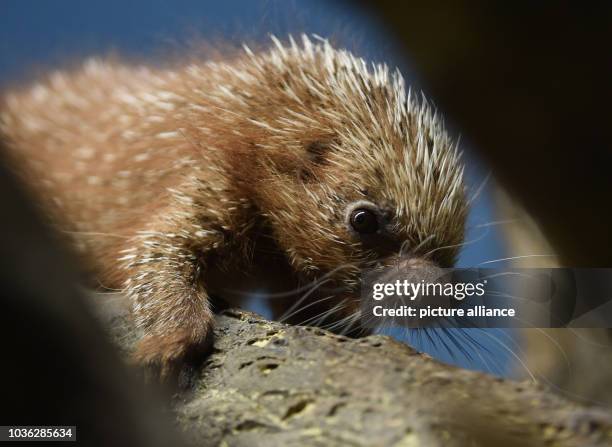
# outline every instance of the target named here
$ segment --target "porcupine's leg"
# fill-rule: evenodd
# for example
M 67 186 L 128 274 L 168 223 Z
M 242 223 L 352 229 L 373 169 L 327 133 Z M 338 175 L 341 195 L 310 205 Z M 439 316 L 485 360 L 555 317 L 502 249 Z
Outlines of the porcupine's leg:
M 162 378 L 169 374 L 189 356 L 202 350 L 208 342 L 213 319 L 206 287 L 201 281 L 202 272 L 206 267 L 206 257 L 222 245 L 224 236 L 219 229 L 222 225 L 218 220 L 222 217 L 206 215 L 189 197 L 189 193 L 177 192 L 173 200 L 155 212 L 144 230 L 139 231 L 122 251 L 120 260 L 125 274 L 125 289 L 132 302 L 137 325 L 145 331 L 135 353 L 135 360 L 142 365 L 158 368 Z

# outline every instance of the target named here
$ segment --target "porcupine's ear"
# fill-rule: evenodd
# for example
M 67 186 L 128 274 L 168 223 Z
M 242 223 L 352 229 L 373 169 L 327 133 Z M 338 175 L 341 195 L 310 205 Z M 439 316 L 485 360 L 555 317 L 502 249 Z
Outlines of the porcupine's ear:
M 327 156 L 331 147 L 331 143 L 324 140 L 314 140 L 305 145 L 303 156 L 303 162 L 302 162 L 298 172 L 298 178 L 304 182 L 311 182 L 316 180 L 317 176 L 317 171 L 323 167 L 327 162 Z

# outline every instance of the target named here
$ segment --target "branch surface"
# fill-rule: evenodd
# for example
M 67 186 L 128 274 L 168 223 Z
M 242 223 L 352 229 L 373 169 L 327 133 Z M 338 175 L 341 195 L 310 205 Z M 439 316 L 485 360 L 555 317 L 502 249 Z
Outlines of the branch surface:
M 612 445 L 612 416 L 604 410 L 586 407 L 569 401 L 536 384 L 506 380 L 446 365 L 387 336 L 372 336 L 356 339 L 339 336 L 317 328 L 292 326 L 266 320 L 256 314 L 230 309 L 217 317 L 213 350 L 198 370 L 191 374 L 192 386 L 175 397 L 174 409 L 179 427 L 195 445 L 268 446 L 389 446 L 417 446 L 514 445 L 603 446 Z M 132 324 L 125 302 L 113 299 L 103 302 L 102 313 L 115 341 L 127 355 L 139 337 Z

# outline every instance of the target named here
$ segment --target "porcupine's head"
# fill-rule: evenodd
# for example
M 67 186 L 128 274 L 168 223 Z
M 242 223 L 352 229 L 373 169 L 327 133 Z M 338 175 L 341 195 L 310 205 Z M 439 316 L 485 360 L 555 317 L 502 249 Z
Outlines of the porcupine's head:
M 390 73 L 385 65 L 370 65 L 346 51 L 336 50 L 326 41 L 314 42 L 304 36 L 301 46 L 292 41 L 286 47 L 277 42 L 272 52 L 250 55 L 246 60 L 241 76 L 245 81 L 240 94 L 249 105 L 249 121 L 254 127 L 257 158 L 244 175 L 253 182 L 258 207 L 268 219 L 277 242 L 286 253 L 295 270 L 310 278 L 328 276 L 345 286 L 356 288 L 364 270 L 377 264 L 407 267 L 413 265 L 452 266 L 463 238 L 467 207 L 462 179 L 463 169 L 456 146 L 449 138 L 440 119 L 426 102 L 407 91 L 399 71 Z

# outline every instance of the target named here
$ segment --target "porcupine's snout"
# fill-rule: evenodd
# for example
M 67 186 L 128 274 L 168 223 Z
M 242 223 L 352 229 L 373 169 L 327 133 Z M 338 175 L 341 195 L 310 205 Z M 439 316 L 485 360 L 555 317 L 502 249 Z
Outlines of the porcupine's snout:
M 383 263 L 377 274 L 373 275 L 370 281 L 388 287 L 388 290 L 393 290 L 392 294 L 386 298 L 388 306 L 391 299 L 394 303 L 394 307 L 405 305 L 421 310 L 421 308 L 434 307 L 450 308 L 455 304 L 454 297 L 443 294 L 444 286 L 453 283 L 453 274 L 451 269 L 442 268 L 433 261 L 413 256 L 394 256 Z M 403 323 L 410 327 L 428 327 L 437 326 L 442 323 L 439 318 L 428 317 L 426 318 L 414 318 L 404 319 Z

